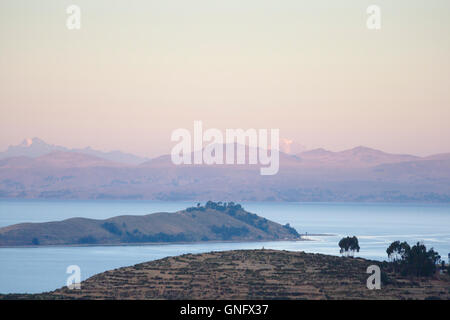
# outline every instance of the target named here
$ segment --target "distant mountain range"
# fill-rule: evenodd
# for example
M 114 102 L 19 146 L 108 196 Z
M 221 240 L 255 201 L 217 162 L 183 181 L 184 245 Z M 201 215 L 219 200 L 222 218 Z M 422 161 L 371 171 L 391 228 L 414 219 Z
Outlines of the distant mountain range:
M 301 161 L 310 166 L 320 166 L 343 167 L 367 167 L 379 165 L 385 163 L 392 163 L 421 160 L 422 158 L 416 156 L 399 154 L 392 154 L 362 146 L 360 146 L 355 148 L 338 152 L 334 152 L 323 149 L 315 149 L 297 154 Z
M 93 156 L 110 161 L 115 162 L 136 165 L 149 160 L 148 158 L 141 157 L 131 154 L 118 151 L 103 152 L 87 147 L 83 149 L 70 149 L 62 146 L 52 145 L 36 137 L 31 139 L 29 138 L 23 140 L 23 142 L 18 145 L 13 146 L 9 146 L 7 150 L 3 152 L 0 152 L 0 159 L 3 159 L 13 157 L 20 157 L 22 156 L 34 158 L 46 155 L 52 152 L 68 152 L 84 154 Z
M 426 157 L 388 153 L 362 146 L 339 152 L 318 149 L 306 151 L 293 155 L 280 152 L 280 171 L 274 176 L 260 176 L 260 165 L 174 165 L 169 154 L 152 159 L 141 158 L 119 152 L 113 154 L 87 149 L 93 152 L 81 152 L 62 147 L 49 145 L 36 138 L 13 147 L 0 154 L 0 198 L 115 199 L 199 200 L 236 201 L 372 201 L 401 202 L 415 201 L 424 202 L 450 202 L 450 152 Z

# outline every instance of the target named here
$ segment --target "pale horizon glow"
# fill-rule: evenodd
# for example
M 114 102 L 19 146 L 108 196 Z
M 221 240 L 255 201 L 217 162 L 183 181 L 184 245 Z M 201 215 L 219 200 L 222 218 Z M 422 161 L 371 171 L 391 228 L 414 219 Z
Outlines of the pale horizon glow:
M 2 0 L 0 6 L 0 151 L 20 143 L 26 138 L 38 137 L 51 144 L 74 148 L 90 147 L 105 151 L 118 150 L 148 157 L 171 153 L 171 132 L 179 127 L 193 131 L 194 120 L 202 120 L 205 128 L 280 129 L 280 137 L 311 149 L 318 148 L 340 151 L 362 145 L 388 152 L 423 156 L 450 151 L 450 2 L 446 0 L 377 0 L 382 12 L 382 27 L 378 32 L 366 29 L 366 9 L 373 1 L 355 0 L 282 1 L 256 0 L 241 1 L 181 0 L 158 1 L 50 0 L 44 2 L 20 0 Z M 69 31 L 66 27 L 66 8 L 73 3 L 81 7 L 81 30 Z

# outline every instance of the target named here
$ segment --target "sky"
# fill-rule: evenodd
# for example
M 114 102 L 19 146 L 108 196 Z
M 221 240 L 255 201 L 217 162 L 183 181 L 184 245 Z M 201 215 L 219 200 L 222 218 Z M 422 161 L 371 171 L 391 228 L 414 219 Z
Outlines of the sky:
M 102 150 L 120 150 L 150 157 L 168 153 L 174 144 L 170 139 L 172 131 L 178 128 L 193 130 L 193 120 L 202 120 L 204 128 L 280 129 L 280 136 L 310 148 L 324 148 L 337 151 L 363 145 L 389 152 L 425 155 L 450 151 L 450 2 L 446 0 L 349 0 L 283 1 L 253 0 L 169 0 L 165 1 L 147 0 L 49 0 L 43 1 L 1 0 L 0 8 L 0 151 L 29 137 L 38 137 L 50 143 L 75 148 L 90 146 Z M 81 30 L 68 30 L 66 8 L 73 3 L 81 8 Z M 381 30 L 368 30 L 366 8 L 373 3 L 381 8 Z

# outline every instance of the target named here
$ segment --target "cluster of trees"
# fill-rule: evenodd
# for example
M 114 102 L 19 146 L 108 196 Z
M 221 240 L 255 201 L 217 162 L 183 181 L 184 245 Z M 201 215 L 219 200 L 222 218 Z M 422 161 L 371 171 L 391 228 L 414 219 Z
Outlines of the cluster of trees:
M 114 223 L 108 222 L 106 222 L 102 224 L 101 227 L 111 233 L 119 236 L 122 235 L 122 231 L 121 228 Z
M 160 233 L 149 235 L 143 234 L 136 229 L 131 233 L 127 231 L 121 238 L 121 241 L 131 243 L 136 243 L 159 242 L 188 242 L 193 240 L 183 233 L 173 234 L 168 234 L 160 232 Z M 99 242 L 98 239 L 91 235 L 78 239 L 78 244 L 95 244 Z
M 168 234 L 161 232 L 154 234 L 144 234 L 136 229 L 132 233 L 126 232 L 126 234 L 121 240 L 125 242 L 131 243 L 160 242 L 188 242 L 193 240 L 183 233 L 173 234 Z
M 347 256 L 353 256 L 355 252 L 359 252 L 360 248 L 358 240 L 356 236 L 352 236 L 354 237 L 346 237 L 341 239 L 338 244 L 340 248 L 340 253 Z
M 209 201 L 203 206 L 199 203 L 197 203 L 196 207 L 190 207 L 186 209 L 187 212 L 196 211 L 204 211 L 207 209 L 211 209 L 224 212 L 224 211 L 233 212 L 243 209 L 241 205 L 240 204 L 236 204 L 233 202 L 217 202 Z
M 436 271 L 441 260 L 441 256 L 432 248 L 428 250 L 424 244 L 419 242 L 412 246 L 412 247 L 406 242 L 395 241 L 389 245 L 386 252 L 394 272 L 398 272 L 405 276 L 407 275 L 421 277 L 421 276 L 425 277 L 433 275 Z M 357 237 L 353 236 L 354 237 L 346 237 L 341 239 L 338 244 L 340 248 L 340 253 L 347 256 L 353 256 L 355 252 L 359 252 L 360 248 Z M 442 269 L 445 269 L 445 263 L 442 263 Z M 450 272 L 450 265 L 448 268 Z
M 136 228 L 131 232 L 127 231 L 126 229 L 122 230 L 118 225 L 112 222 L 106 222 L 101 225 L 102 228 L 106 230 L 112 234 L 119 236 L 121 241 L 131 243 L 154 242 L 185 242 L 192 241 L 192 239 L 183 233 L 173 234 L 168 234 L 161 232 L 154 234 L 144 234 Z M 92 236 L 82 238 L 77 242 L 84 244 L 89 244 L 96 243 L 97 239 Z M 125 222 L 122 226 L 126 228 Z
M 295 236 L 300 237 L 300 235 L 295 228 L 291 227 L 289 223 L 285 223 L 287 224 L 283 225 L 283 228 L 287 229 L 289 233 L 290 233 Z
M 258 215 L 244 211 L 243 207 L 239 204 L 235 204 L 234 202 L 219 202 L 207 201 L 205 206 L 201 206 L 201 204 L 197 202 L 197 206 L 188 208 L 186 211 L 190 212 L 195 211 L 204 211 L 207 209 L 217 210 L 218 211 L 223 212 L 235 218 L 236 219 L 246 223 L 265 232 L 268 232 L 269 225 L 267 219 L 258 217 Z M 295 229 L 289 227 L 288 230 L 291 232 L 296 232 Z
M 411 248 L 407 242 L 394 241 L 386 250 L 389 259 L 392 263 L 395 271 L 399 272 L 403 275 L 420 276 L 431 276 L 436 272 L 437 266 L 441 259 L 440 255 L 432 249 L 427 250 L 425 244 L 418 242 L 414 245 Z
M 96 244 L 98 242 L 97 238 L 91 235 L 83 237 L 82 236 L 79 240 L 78 238 L 78 244 Z

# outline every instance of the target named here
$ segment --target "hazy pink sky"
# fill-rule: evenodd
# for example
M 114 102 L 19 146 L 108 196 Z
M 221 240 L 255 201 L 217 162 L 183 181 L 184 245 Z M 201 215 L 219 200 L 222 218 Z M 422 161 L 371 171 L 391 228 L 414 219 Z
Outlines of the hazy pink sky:
M 423 155 L 450 151 L 450 2 L 446 0 L 347 1 L 191 0 L 145 1 L 51 0 L 43 1 L 1 0 L 0 6 L 0 150 L 20 142 L 26 137 L 39 137 L 50 143 L 73 147 L 91 146 L 103 150 L 117 149 L 153 157 L 171 149 L 170 134 L 176 127 L 192 129 L 194 120 L 202 120 L 205 128 L 280 128 L 280 135 L 312 148 L 317 147 L 338 150 L 364 145 L 387 151 Z M 375 2 L 382 9 L 382 27 L 378 32 L 366 29 L 366 7 Z M 69 31 L 66 27 L 66 9 L 69 4 L 78 4 L 82 11 L 81 30 Z

